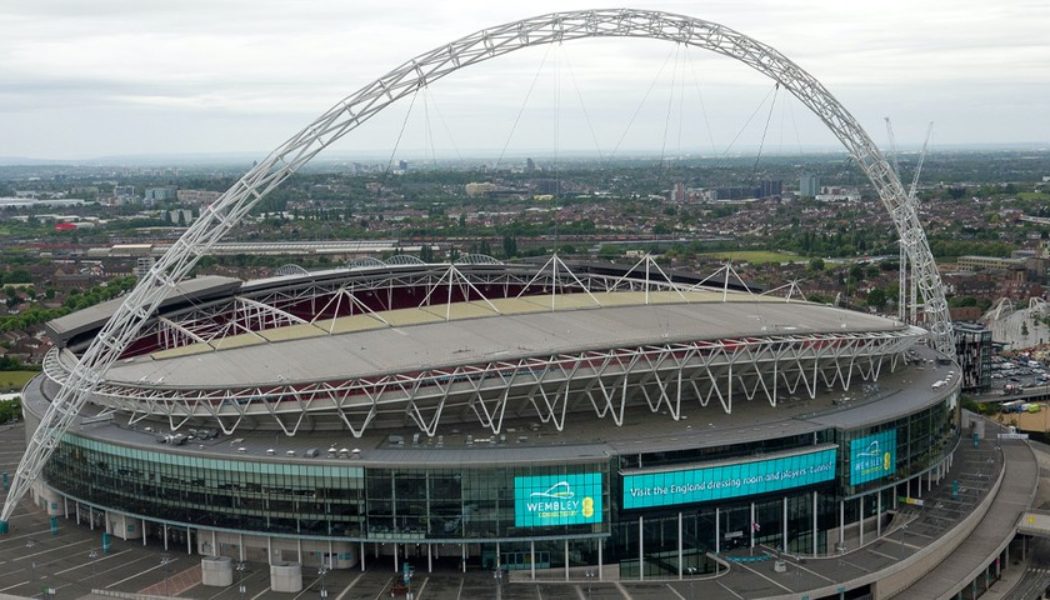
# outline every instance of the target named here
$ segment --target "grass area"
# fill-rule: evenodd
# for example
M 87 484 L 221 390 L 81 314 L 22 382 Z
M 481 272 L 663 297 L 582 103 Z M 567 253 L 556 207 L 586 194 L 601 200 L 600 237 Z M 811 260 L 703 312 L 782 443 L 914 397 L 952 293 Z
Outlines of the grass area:
M 1022 200 L 1029 201 L 1050 201 L 1050 193 L 1042 192 L 1020 192 L 1016 195 Z
M 21 390 L 28 381 L 39 373 L 36 371 L 0 371 L 0 392 L 16 392 Z
M 756 251 L 728 251 L 705 253 L 706 256 L 712 256 L 724 260 L 731 260 L 734 262 L 747 262 L 753 264 L 762 264 L 792 262 L 806 259 L 796 254 L 772 251 L 758 250 Z

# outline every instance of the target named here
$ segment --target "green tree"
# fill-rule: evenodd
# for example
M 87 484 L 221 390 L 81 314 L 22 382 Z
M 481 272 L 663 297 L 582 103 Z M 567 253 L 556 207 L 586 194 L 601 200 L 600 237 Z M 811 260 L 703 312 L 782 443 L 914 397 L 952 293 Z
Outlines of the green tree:
M 424 242 L 421 246 L 420 251 L 420 260 L 426 263 L 432 263 L 434 260 L 433 250 L 431 245 L 428 242 Z
M 823 259 L 819 258 L 814 258 L 809 261 L 809 269 L 813 271 L 819 272 L 825 270 L 825 263 Z
M 880 288 L 876 288 L 869 291 L 867 298 L 867 305 L 875 308 L 880 311 L 882 310 L 886 303 L 887 299 L 886 293 Z
M 513 237 L 508 235 L 503 237 L 503 254 L 505 258 L 512 258 L 517 256 L 518 252 L 516 239 Z
M 0 401 L 0 424 L 4 424 L 21 416 L 22 415 L 20 398 L 15 396 L 12 400 Z
M 855 282 L 861 282 L 864 278 L 864 270 L 859 264 L 855 264 L 850 267 L 849 272 L 849 279 Z

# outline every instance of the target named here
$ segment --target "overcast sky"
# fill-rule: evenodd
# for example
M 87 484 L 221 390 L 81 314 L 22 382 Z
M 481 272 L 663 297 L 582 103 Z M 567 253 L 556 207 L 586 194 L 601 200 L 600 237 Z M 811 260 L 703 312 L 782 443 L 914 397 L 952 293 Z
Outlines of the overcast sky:
M 267 153 L 339 100 L 405 60 L 478 29 L 547 12 L 595 6 L 574 0 L 524 2 L 355 0 L 309 2 L 257 0 L 0 0 L 0 156 L 68 159 L 149 154 Z M 837 143 L 797 101 L 781 94 L 770 111 L 772 83 L 740 64 L 699 50 L 679 50 L 667 41 L 581 40 L 557 47 L 530 49 L 455 73 L 419 94 L 406 121 L 407 102 L 393 106 L 338 144 L 335 151 L 388 155 L 405 123 L 397 156 L 408 158 L 510 153 L 663 151 L 667 154 L 721 154 L 737 138 L 733 148 L 755 147 L 764 138 L 768 152 L 790 152 Z M 929 120 L 933 120 L 935 145 L 1050 143 L 1050 3 L 1045 0 L 883 0 L 877 3 L 834 0 L 712 0 L 701 2 L 634 2 L 634 7 L 667 10 L 721 23 L 774 46 L 822 81 L 882 145 L 887 141 L 882 117 L 892 117 L 900 146 L 921 144 Z

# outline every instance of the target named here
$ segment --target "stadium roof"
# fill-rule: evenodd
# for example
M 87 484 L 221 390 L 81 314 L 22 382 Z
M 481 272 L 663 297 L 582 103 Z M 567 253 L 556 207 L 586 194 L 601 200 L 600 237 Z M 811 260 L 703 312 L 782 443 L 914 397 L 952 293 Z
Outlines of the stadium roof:
M 102 327 L 123 301 L 122 296 L 49 321 L 46 325 L 50 337 L 59 345 L 80 334 Z M 240 279 L 218 276 L 205 276 L 183 281 L 171 288 L 161 304 L 161 308 L 179 302 L 187 301 L 200 302 L 214 297 L 233 294 L 242 284 Z
M 195 350 L 139 357 L 116 365 L 108 373 L 106 379 L 140 385 L 198 388 L 291 383 L 375 376 L 564 353 L 664 343 L 755 336 L 797 335 L 902 330 L 907 326 L 885 318 L 815 304 L 760 301 L 751 296 L 734 295 L 734 302 L 665 302 L 652 304 L 585 306 L 584 302 L 568 303 L 559 310 L 544 309 L 540 297 L 531 298 L 534 309 L 496 312 L 478 302 L 458 304 L 459 319 L 446 320 L 445 306 L 433 306 L 415 309 L 386 325 L 367 314 L 349 318 L 370 326 L 347 326 L 344 333 L 329 335 L 312 325 L 297 325 L 310 333 L 266 336 L 251 333 L 241 342 L 227 344 L 215 352 L 201 344 Z M 621 297 L 619 293 L 599 295 L 604 298 Z

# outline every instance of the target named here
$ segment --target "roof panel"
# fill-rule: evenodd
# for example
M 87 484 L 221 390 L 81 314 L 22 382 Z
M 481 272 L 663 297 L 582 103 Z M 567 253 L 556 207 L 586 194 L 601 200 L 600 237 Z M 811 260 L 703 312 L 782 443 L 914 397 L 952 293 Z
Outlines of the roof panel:
M 125 382 L 156 381 L 163 376 L 165 385 L 218 386 L 350 378 L 570 352 L 667 342 L 787 334 L 840 333 L 904 329 L 904 325 L 882 317 L 812 304 L 776 302 L 737 302 L 625 306 L 563 311 L 544 311 L 448 321 L 415 308 L 383 313 L 395 328 L 376 326 L 366 330 L 360 327 L 377 321 L 367 316 L 351 317 L 360 325 L 344 334 L 265 343 L 258 336 L 236 336 L 236 341 L 222 343 L 225 350 L 202 357 L 173 357 L 162 360 L 135 360 L 113 367 L 108 378 Z

